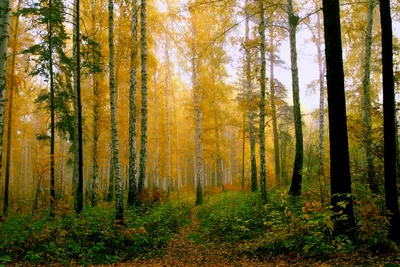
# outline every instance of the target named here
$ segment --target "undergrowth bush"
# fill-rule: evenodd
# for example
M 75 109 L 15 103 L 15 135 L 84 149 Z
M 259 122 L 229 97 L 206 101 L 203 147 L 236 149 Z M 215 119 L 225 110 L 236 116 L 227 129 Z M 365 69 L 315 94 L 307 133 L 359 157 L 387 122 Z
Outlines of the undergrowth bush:
M 300 198 L 291 198 L 284 190 L 276 189 L 268 191 L 268 204 L 262 205 L 259 193 L 241 192 L 229 192 L 211 197 L 198 212 L 200 223 L 199 232 L 203 239 L 219 242 L 237 242 L 239 250 L 248 254 L 269 254 L 300 253 L 306 255 L 326 254 L 335 251 L 348 251 L 358 248 L 366 248 L 389 243 L 387 237 L 388 221 L 377 206 L 380 200 L 366 193 L 362 194 L 357 190 L 353 197 L 355 209 L 357 227 L 351 235 L 334 235 L 335 224 L 332 219 L 334 214 L 329 203 L 320 203 L 320 195 L 307 192 Z
M 181 226 L 187 222 L 190 211 L 190 205 L 175 201 L 149 208 L 126 211 L 124 225 L 114 224 L 115 211 L 98 208 L 87 208 L 79 217 L 75 214 L 61 215 L 54 218 L 48 217 L 29 217 L 10 219 L 2 223 L 0 229 L 0 259 L 16 261 L 27 261 L 32 263 L 57 262 L 67 264 L 73 260 L 81 264 L 104 263 L 109 263 L 137 257 L 151 251 L 155 253 L 161 249 L 172 233 L 177 231 Z

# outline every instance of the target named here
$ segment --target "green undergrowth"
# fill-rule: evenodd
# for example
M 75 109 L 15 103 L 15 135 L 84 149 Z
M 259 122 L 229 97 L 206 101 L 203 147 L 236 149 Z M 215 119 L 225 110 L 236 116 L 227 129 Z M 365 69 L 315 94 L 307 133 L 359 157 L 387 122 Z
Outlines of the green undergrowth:
M 57 263 L 68 264 L 72 261 L 82 264 L 109 263 L 126 260 L 145 255 L 160 253 L 172 234 L 176 232 L 185 224 L 189 222 L 190 204 L 180 201 L 171 201 L 164 204 L 133 210 L 126 210 L 124 225 L 116 224 L 114 220 L 115 210 L 109 210 L 98 208 L 87 208 L 79 217 L 74 214 L 58 215 L 54 218 L 48 217 L 35 217 L 11 218 L 0 224 L 0 264 L 23 261 L 31 263 Z
M 234 243 L 238 253 L 250 254 L 255 256 L 260 255 L 301 254 L 311 256 L 328 254 L 333 251 L 340 252 L 347 252 L 356 249 L 369 249 L 386 247 L 392 249 L 396 249 L 396 245 L 388 240 L 387 236 L 388 222 L 376 204 L 379 200 L 364 192 L 359 195 L 354 195 L 354 205 L 357 227 L 348 235 L 334 235 L 335 224 L 332 220 L 333 213 L 328 202 L 324 204 L 307 194 L 301 198 L 292 199 L 284 190 L 275 189 L 268 193 L 268 204 L 263 205 L 259 193 L 243 192 L 228 192 L 210 197 L 206 203 L 202 206 L 198 213 L 200 224 L 198 232 L 204 242 L 210 241 L 219 243 L 224 242 Z

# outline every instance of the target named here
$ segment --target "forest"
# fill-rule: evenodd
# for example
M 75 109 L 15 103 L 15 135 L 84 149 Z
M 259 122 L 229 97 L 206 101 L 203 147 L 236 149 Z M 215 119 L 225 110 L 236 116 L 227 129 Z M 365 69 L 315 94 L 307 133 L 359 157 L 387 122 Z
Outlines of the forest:
M 400 266 L 400 217 L 398 191 L 400 184 L 399 104 L 400 74 L 400 2 L 387 0 L 110 0 L 0 0 L 0 266 L 389 266 Z

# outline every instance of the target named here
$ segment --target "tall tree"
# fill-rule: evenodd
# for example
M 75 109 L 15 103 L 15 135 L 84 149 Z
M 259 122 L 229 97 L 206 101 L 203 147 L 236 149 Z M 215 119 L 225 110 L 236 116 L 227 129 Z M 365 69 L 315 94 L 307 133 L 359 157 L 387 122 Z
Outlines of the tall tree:
M 202 154 L 201 131 L 201 119 L 200 100 L 200 96 L 199 87 L 197 83 L 196 62 L 196 55 L 194 50 L 191 61 L 192 73 L 192 82 L 194 102 L 195 122 L 195 135 L 196 157 L 196 180 L 197 178 L 196 185 L 196 205 L 200 205 L 203 203 L 202 184 L 202 179 L 203 159 Z
M 294 12 L 292 0 L 288 0 L 289 33 L 290 45 L 291 63 L 292 83 L 293 105 L 294 112 L 295 132 L 296 145 L 295 158 L 293 169 L 292 181 L 289 193 L 294 196 L 298 196 L 301 195 L 302 179 L 303 155 L 303 135 L 302 130 L 301 111 L 300 107 L 299 86 L 299 80 L 297 58 L 297 52 L 296 39 L 297 27 L 300 19 Z
M 75 24 L 74 22 L 75 30 L 75 38 L 76 44 L 75 46 L 76 50 L 75 59 L 76 77 L 75 86 L 76 100 L 75 98 L 77 109 L 77 130 L 76 128 L 78 138 L 77 142 L 78 158 L 78 179 L 75 197 L 76 199 L 75 211 L 78 213 L 82 212 L 83 208 L 83 140 L 82 117 L 81 89 L 81 76 L 80 43 L 80 0 L 75 0 Z
M 274 73 L 275 57 L 274 36 L 273 27 L 269 27 L 270 39 L 270 47 L 269 51 L 270 55 L 269 54 L 270 64 L 270 90 L 271 94 L 270 97 L 272 117 L 272 123 L 274 143 L 275 170 L 275 175 L 276 181 L 281 181 L 281 176 L 279 152 L 279 139 L 278 134 L 276 104 L 275 80 Z
M 245 28 L 245 66 L 246 86 L 248 103 L 249 109 L 248 113 L 249 121 L 249 131 L 250 151 L 251 173 L 251 189 L 253 192 L 257 191 L 257 176 L 256 153 L 256 144 L 255 135 L 254 116 L 254 112 L 251 107 L 252 96 L 253 96 L 252 92 L 251 69 L 251 57 L 249 39 L 249 35 L 250 29 L 249 25 L 250 21 L 250 16 L 246 13 L 249 11 L 246 11 Z M 246 1 L 246 6 L 248 5 L 248 1 Z
M 259 27 L 260 41 L 261 65 L 260 72 L 260 84 L 261 88 L 260 93 L 260 106 L 259 104 L 260 112 L 260 123 L 259 128 L 260 146 L 260 183 L 261 197 L 264 202 L 268 201 L 267 200 L 266 181 L 266 168 L 265 135 L 265 96 L 266 78 L 265 74 L 266 70 L 265 34 L 265 28 L 264 5 L 264 0 L 259 0 L 260 23 Z
M 139 172 L 138 191 L 139 197 L 143 189 L 146 176 L 146 168 L 147 146 L 147 111 L 148 107 L 147 100 L 147 49 L 146 24 L 146 0 L 141 0 L 141 20 L 140 18 L 141 26 L 141 82 L 141 134 L 140 157 Z
M 325 53 L 327 73 L 328 109 L 329 116 L 330 156 L 331 161 L 330 165 L 331 179 L 331 203 L 335 211 L 343 211 L 342 216 L 347 216 L 347 220 L 336 220 L 337 232 L 344 232 L 350 226 L 354 225 L 354 221 L 352 200 L 349 194 L 351 194 L 351 181 L 349 159 L 346 110 L 343 63 L 341 40 L 340 17 L 339 0 L 323 0 L 324 27 L 325 29 Z M 339 204 L 346 202 L 346 206 L 343 210 Z
M 166 33 L 165 48 L 165 57 L 166 63 L 165 61 L 166 66 L 165 81 L 165 103 L 166 113 L 167 135 L 167 198 L 169 198 L 171 191 L 171 134 L 170 125 L 169 104 L 169 87 L 168 89 L 169 81 L 170 67 L 169 46 L 169 39 Z
M 395 240 L 399 240 L 400 236 L 400 217 L 398 201 L 398 196 L 396 174 L 396 153 L 395 130 L 395 103 L 393 65 L 393 38 L 390 5 L 390 0 L 380 0 L 380 7 L 382 38 L 382 67 L 383 89 L 384 130 L 384 160 L 385 182 L 385 189 L 386 209 L 389 211 L 388 216 L 391 224 L 390 233 L 390 237 Z
M 17 16 L 14 27 L 13 42 L 11 53 L 11 66 L 10 75 L 11 79 L 9 80 L 8 99 L 8 111 L 7 134 L 6 159 L 5 174 L 4 197 L 4 202 L 3 211 L 5 215 L 8 211 L 9 195 L 10 171 L 11 147 L 12 134 L 13 112 L 13 102 L 15 86 L 14 79 L 15 81 L 15 70 L 17 50 L 17 43 L 19 24 L 19 16 Z M 20 9 L 21 0 L 18 0 L 17 7 L 17 11 L 21 10 Z M 1 166 L 0 169 L 1 172 Z
M 8 45 L 9 33 L 10 9 L 10 0 L 2 0 L 0 6 L 0 172 L 1 174 L 2 154 L 3 150 L 2 150 L 4 123 L 5 97 L 6 93 L 6 61 L 7 57 L 6 53 Z
M 324 175 L 324 144 L 325 136 L 324 138 L 325 112 L 325 91 L 324 89 L 325 65 L 323 61 L 322 47 L 322 29 L 320 13 L 319 11 L 316 15 L 317 17 L 317 33 L 316 40 L 317 52 L 317 56 L 319 71 L 319 143 L 318 166 L 319 164 L 318 173 L 319 177 Z M 318 5 L 316 4 L 316 10 Z
M 109 30 L 108 28 L 109 48 L 109 75 L 110 97 L 111 118 L 112 154 L 112 163 L 114 175 L 115 182 L 116 202 L 116 220 L 123 221 L 123 200 L 121 180 L 120 174 L 119 151 L 118 131 L 117 127 L 116 94 L 115 80 L 114 65 L 114 22 L 113 15 L 114 11 L 113 0 L 108 0 L 108 22 Z
M 372 152 L 371 118 L 371 113 L 370 80 L 371 58 L 372 38 L 373 16 L 374 4 L 375 6 L 374 0 L 368 0 L 368 10 L 366 34 L 365 43 L 365 54 L 363 72 L 363 94 L 364 98 L 363 101 L 364 121 L 366 129 L 365 136 L 365 145 L 367 165 L 367 171 L 369 186 L 373 193 L 378 193 L 378 184 L 377 179 L 374 168 L 374 160 Z
M 132 0 L 132 17 L 131 34 L 132 39 L 130 61 L 130 79 L 129 98 L 130 96 L 129 105 L 129 183 L 128 200 L 128 204 L 131 208 L 134 205 L 137 199 L 137 189 L 136 166 L 136 98 L 137 84 L 136 80 L 137 62 L 138 41 L 137 38 L 138 11 L 137 0 Z

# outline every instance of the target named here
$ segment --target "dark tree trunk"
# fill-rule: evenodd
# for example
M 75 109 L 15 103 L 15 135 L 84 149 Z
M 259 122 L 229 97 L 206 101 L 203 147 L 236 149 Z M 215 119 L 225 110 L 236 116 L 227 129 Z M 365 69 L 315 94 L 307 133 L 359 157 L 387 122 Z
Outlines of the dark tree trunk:
M 347 194 L 351 194 L 351 179 L 350 172 L 348 143 L 346 109 L 343 65 L 341 39 L 340 20 L 339 0 L 323 0 L 323 7 L 325 34 L 325 51 L 327 75 L 328 107 L 329 119 L 330 151 L 331 193 L 331 203 L 335 212 L 343 210 L 342 216 L 348 216 L 347 220 L 336 220 L 337 233 L 342 233 L 350 227 L 354 225 L 354 220 L 352 200 Z M 347 204 L 345 208 L 341 208 L 339 202 L 343 202 L 344 200 Z
M 78 147 L 77 145 L 78 153 L 78 181 L 77 185 L 78 185 L 75 197 L 77 198 L 77 205 L 75 206 L 76 210 L 75 211 L 79 214 L 83 209 L 83 148 L 82 117 L 81 91 L 80 80 L 80 29 L 79 25 L 80 15 L 79 8 L 80 4 L 80 0 L 75 0 L 75 24 L 76 34 L 75 32 L 76 38 L 76 66 L 75 64 L 76 72 L 76 81 L 75 83 L 76 87 L 76 91 L 77 111 L 78 114 L 77 119 L 77 135 L 78 139 L 77 141 Z
M 53 63 L 53 59 L 52 28 L 52 22 L 50 18 L 48 25 L 49 45 L 48 50 L 49 48 L 49 65 L 50 87 L 50 133 L 50 191 L 50 215 L 54 217 L 55 199 L 55 154 L 54 156 L 55 150 L 55 97 L 54 82 Z M 50 11 L 52 8 L 52 0 L 49 0 L 48 4 Z
M 297 58 L 296 35 L 299 18 L 293 11 L 292 0 L 288 0 L 289 32 L 290 41 L 291 61 L 292 82 L 293 102 L 295 129 L 296 148 L 295 151 L 295 159 L 293 169 L 292 181 L 290 189 L 289 194 L 293 196 L 301 196 L 302 178 L 303 156 L 303 137 L 302 128 L 301 113 L 299 91 L 299 82 L 298 69 Z
M 395 125 L 394 87 L 393 64 L 393 53 L 392 26 L 390 10 L 390 0 L 380 0 L 381 25 L 382 33 L 382 57 L 383 93 L 384 126 L 384 160 L 385 182 L 385 189 L 386 209 L 391 213 L 388 213 L 388 217 L 391 223 L 391 227 L 389 233 L 391 238 L 398 241 L 400 237 L 400 218 L 398 200 L 398 196 L 396 176 L 396 153 L 395 130 Z

